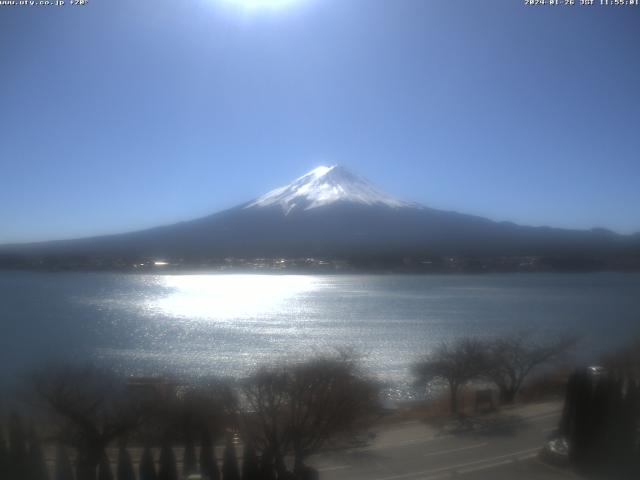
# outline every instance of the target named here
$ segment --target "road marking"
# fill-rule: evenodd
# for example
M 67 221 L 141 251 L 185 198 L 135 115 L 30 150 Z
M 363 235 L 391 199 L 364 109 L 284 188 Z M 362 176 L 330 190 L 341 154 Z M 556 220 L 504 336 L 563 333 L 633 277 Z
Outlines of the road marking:
M 519 461 L 522 461 L 537 457 L 539 453 L 538 451 L 525 455 L 520 456 L 516 459 Z
M 462 447 L 450 449 L 438 451 L 425 454 L 424 457 L 426 457 L 438 455 L 442 455 L 466 450 L 470 449 L 479 448 L 488 445 L 487 441 L 482 443 L 480 443 Z
M 331 471 L 344 469 L 351 468 L 351 465 L 340 465 L 336 466 L 320 468 L 316 469 L 321 472 L 326 472 Z
M 368 447 L 364 447 L 360 449 L 356 449 L 356 451 L 363 451 L 378 450 L 386 448 L 400 447 L 410 445 L 422 443 L 429 443 L 435 441 L 446 439 L 454 437 L 454 434 L 449 434 L 445 435 L 435 436 L 431 435 L 420 437 L 415 439 L 398 442 L 390 442 L 378 444 L 373 445 Z
M 475 472 L 492 468 L 512 463 L 513 461 L 512 459 L 505 460 L 486 464 L 480 466 L 457 470 L 458 474 L 463 474 Z
M 530 421 L 534 422 L 539 420 L 543 420 L 554 416 L 558 416 L 562 413 L 559 411 L 555 412 L 553 412 L 545 414 L 540 414 L 535 416 L 527 417 L 523 417 L 522 421 Z
M 446 472 L 446 473 L 434 475 L 432 476 L 424 477 L 420 480 L 440 480 L 453 477 L 451 472 Z
M 450 470 L 458 470 L 463 468 L 509 458 L 509 461 L 513 461 L 519 456 L 530 454 L 539 451 L 539 447 L 513 452 L 506 454 L 482 459 L 474 461 L 427 470 L 403 474 L 379 478 L 376 480 L 394 480 L 438 473 Z

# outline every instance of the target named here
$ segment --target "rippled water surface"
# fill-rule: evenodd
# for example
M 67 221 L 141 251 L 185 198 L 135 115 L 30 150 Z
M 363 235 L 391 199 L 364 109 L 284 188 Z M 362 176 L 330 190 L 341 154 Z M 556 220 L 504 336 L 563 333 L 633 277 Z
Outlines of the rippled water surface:
M 347 275 L 247 275 L 219 274 L 141 275 L 106 273 L 58 273 L 0 272 L 0 354 L 5 357 L 0 365 L 5 376 L 55 358 L 101 361 L 133 373 L 169 372 L 193 375 L 244 375 L 257 365 L 285 358 L 298 358 L 342 346 L 355 347 L 363 356 L 368 370 L 403 390 L 410 380 L 408 365 L 439 342 L 463 335 L 490 336 L 524 330 L 548 337 L 568 331 L 582 334 L 581 355 L 593 358 L 606 349 L 619 345 L 640 331 L 640 274 L 512 274 L 473 276 Z

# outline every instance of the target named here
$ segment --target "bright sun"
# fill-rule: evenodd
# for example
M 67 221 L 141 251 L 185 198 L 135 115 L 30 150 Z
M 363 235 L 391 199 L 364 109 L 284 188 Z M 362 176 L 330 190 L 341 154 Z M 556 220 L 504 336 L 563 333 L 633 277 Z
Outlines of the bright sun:
M 225 0 L 229 3 L 233 3 L 247 9 L 270 8 L 277 8 L 284 7 L 294 3 L 302 0 Z

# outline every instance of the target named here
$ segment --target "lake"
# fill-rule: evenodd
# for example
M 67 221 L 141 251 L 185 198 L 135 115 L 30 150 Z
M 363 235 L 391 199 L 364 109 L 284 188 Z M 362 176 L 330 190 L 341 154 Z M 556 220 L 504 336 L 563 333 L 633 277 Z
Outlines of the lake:
M 579 274 L 418 275 L 367 275 L 191 274 L 47 273 L 0 271 L 0 374 L 7 380 L 28 369 L 55 360 L 105 363 L 126 373 L 243 376 L 262 364 L 304 357 L 342 347 L 354 348 L 363 355 L 364 367 L 390 385 L 395 395 L 405 397 L 411 394 L 409 365 L 440 342 L 466 335 L 488 337 L 522 331 L 542 337 L 556 337 L 568 331 L 583 335 L 577 354 L 587 361 L 595 361 L 602 352 L 624 344 L 640 332 L 640 275 L 615 273 Z

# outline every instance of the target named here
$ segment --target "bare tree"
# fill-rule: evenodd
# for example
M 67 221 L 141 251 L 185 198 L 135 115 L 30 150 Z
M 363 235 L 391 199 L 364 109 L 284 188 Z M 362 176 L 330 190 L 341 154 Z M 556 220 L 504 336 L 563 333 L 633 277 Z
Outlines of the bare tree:
M 201 381 L 197 383 L 177 385 L 175 394 L 154 400 L 152 421 L 145 425 L 144 434 L 147 438 L 164 440 L 169 439 L 173 442 L 189 444 L 193 445 L 194 441 L 202 436 L 205 431 L 215 440 L 225 429 L 232 428 L 236 425 L 237 398 L 231 387 L 227 382 L 217 380 L 208 382 Z M 195 458 L 191 452 L 187 452 L 190 457 L 187 463 L 193 464 Z
M 488 357 L 487 369 L 485 373 L 488 379 L 495 383 L 499 390 L 501 403 L 512 403 L 526 378 L 533 370 L 542 365 L 557 360 L 577 341 L 574 337 L 564 337 L 558 340 L 539 343 L 524 334 L 495 339 L 487 345 Z
M 353 357 L 348 356 L 318 358 L 296 366 L 291 369 L 288 387 L 288 409 L 289 423 L 287 431 L 287 438 L 293 450 L 296 470 L 303 468 L 305 458 L 321 449 L 329 441 L 350 441 L 367 426 L 378 407 L 378 390 L 375 384 L 361 374 Z
M 419 383 L 426 384 L 436 381 L 446 382 L 450 391 L 450 407 L 453 414 L 458 414 L 458 395 L 460 388 L 471 380 L 478 378 L 486 371 L 487 361 L 486 347 L 481 341 L 469 338 L 464 338 L 452 343 L 443 343 L 424 359 L 414 366 L 414 373 Z
M 285 418 L 287 402 L 286 388 L 287 382 L 287 373 L 285 369 L 277 368 L 270 369 L 262 368 L 248 380 L 243 389 L 246 406 L 243 417 L 243 427 L 245 435 L 261 449 L 264 457 L 266 451 L 275 461 L 276 457 L 279 464 L 284 465 L 283 459 L 286 453 L 286 441 L 284 433 L 286 422 Z
M 298 365 L 259 371 L 246 385 L 244 392 L 251 413 L 244 425 L 249 427 L 252 440 L 273 458 L 279 476 L 284 474 L 284 456 L 292 452 L 295 460 L 295 469 L 298 473 L 304 469 L 304 459 L 319 450 L 329 442 L 350 440 L 367 425 L 378 406 L 378 390 L 375 384 L 360 373 L 353 358 L 348 356 L 317 358 Z
M 63 437 L 70 439 L 78 451 L 79 480 L 84 480 L 84 476 L 95 478 L 96 470 L 108 444 L 138 426 L 143 419 L 146 406 L 134 401 L 127 395 L 124 382 L 114 374 L 91 367 L 63 367 L 39 372 L 33 376 L 35 390 L 39 398 L 57 421 Z

